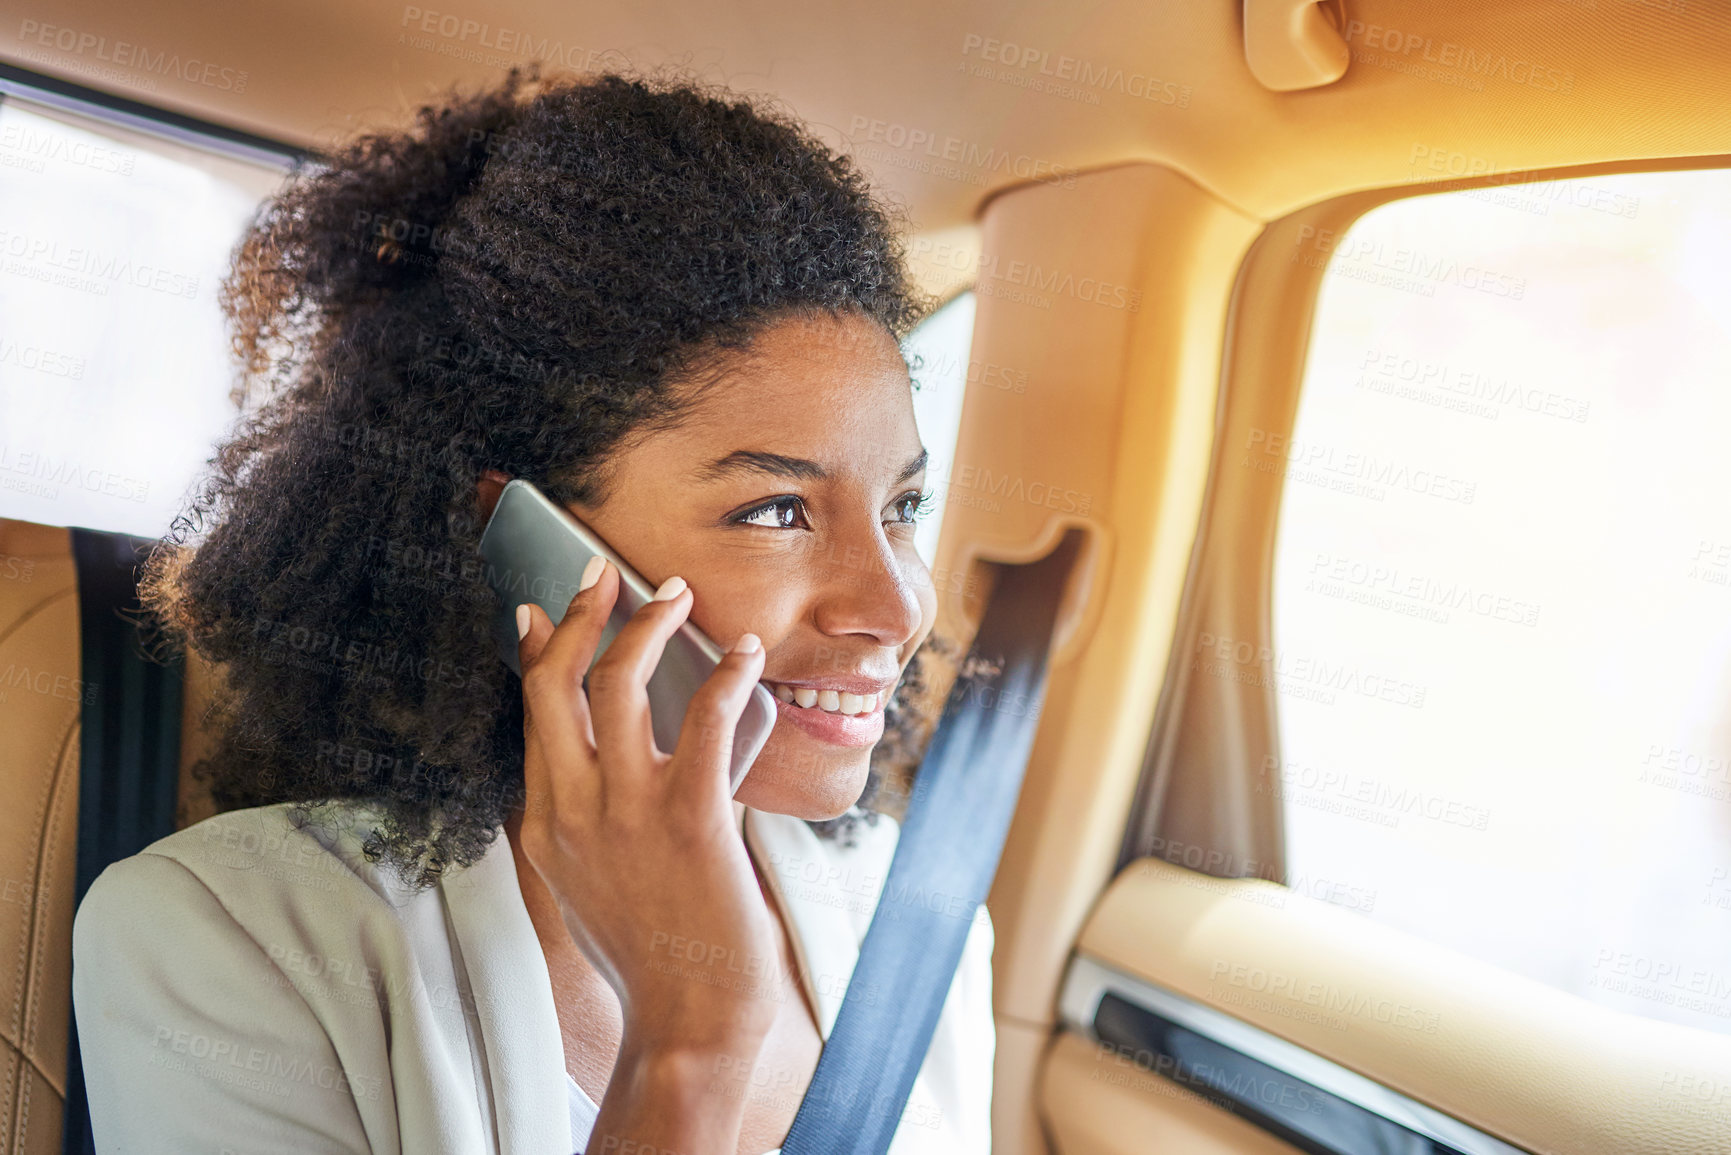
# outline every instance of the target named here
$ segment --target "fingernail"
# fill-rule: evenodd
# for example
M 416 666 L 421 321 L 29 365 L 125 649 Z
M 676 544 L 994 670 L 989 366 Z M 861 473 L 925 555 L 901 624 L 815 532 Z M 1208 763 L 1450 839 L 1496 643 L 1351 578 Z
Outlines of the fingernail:
M 599 554 L 591 557 L 582 572 L 578 588 L 579 593 L 587 590 L 598 582 L 606 564 L 606 559 Z
M 529 630 L 531 621 L 528 603 L 522 603 L 516 609 L 516 621 L 519 639 L 524 638 Z
M 667 578 L 655 592 L 651 600 L 656 601 L 671 600 L 675 598 L 687 588 L 687 583 L 682 577 L 674 576 Z
M 753 633 L 748 632 L 741 635 L 729 649 L 729 653 L 752 653 L 761 648 L 761 642 L 758 636 Z

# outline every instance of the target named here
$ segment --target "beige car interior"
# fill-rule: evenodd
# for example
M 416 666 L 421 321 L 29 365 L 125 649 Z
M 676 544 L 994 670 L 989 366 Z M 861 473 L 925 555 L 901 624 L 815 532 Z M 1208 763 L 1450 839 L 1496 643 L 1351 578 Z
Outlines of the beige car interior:
M 1731 1110 L 1683 1112 L 1661 1085 L 1731 1086 L 1731 1038 L 1616 1013 L 1250 877 L 1242 864 L 1282 861 L 1281 815 L 1252 777 L 1279 739 L 1273 689 L 1192 674 L 1202 634 L 1266 643 L 1279 476 L 1226 468 L 1222 451 L 1250 430 L 1291 431 L 1322 263 L 1302 260 L 1306 240 L 1398 197 L 1514 179 L 1731 165 L 1731 8 L 1691 0 L 1585 0 L 1545 3 L 1252 0 L 1003 4 L 610 4 L 515 0 L 445 9 L 368 0 L 265 1 L 227 9 L 67 0 L 0 24 L 0 61 L 315 150 L 363 126 L 396 123 L 447 85 L 497 78 L 499 55 L 458 51 L 506 26 L 559 45 L 558 60 L 575 67 L 675 65 L 778 100 L 856 158 L 906 211 L 915 272 L 935 296 L 977 291 L 971 361 L 1025 373 L 1025 393 L 978 387 L 967 393 L 936 570 L 945 575 L 1043 556 L 1071 528 L 1085 535 L 1085 560 L 1064 608 L 1040 733 L 989 906 L 996 925 L 994 1146 L 1007 1155 L 1175 1152 L 1234 1155 L 1301 1149 L 1094 1041 L 1086 1021 L 1100 990 L 1149 991 L 1277 1056 L 1300 1052 L 1340 1085 L 1373 1084 L 1490 1140 L 1476 1149 L 1621 1155 L 1731 1151 Z M 0 698 L 5 875 L 6 1086 L 0 1116 L 8 1151 L 58 1151 L 65 1067 L 80 716 L 75 699 L 16 693 Z M 0 521 L 0 553 L 34 563 L 30 582 L 0 582 L 0 664 L 79 677 L 78 606 L 67 530 Z M 161 45 L 249 73 L 243 89 L 93 80 L 39 26 Z M 1435 83 L 1416 65 L 1439 44 L 1526 62 L 1528 82 Z M 1348 1004 L 1346 1029 L 1320 1025 L 1260 990 L 1266 982 Z M 209 671 L 189 670 L 182 766 L 195 758 Z M 966 639 L 980 606 L 957 591 L 941 604 L 940 629 Z M 1101 83 L 1041 92 L 1027 78 L 1086 67 Z M 1208 858 L 1199 872 L 1127 849 L 1198 847 Z M 941 159 L 990 148 L 1013 162 L 959 171 Z M 182 824 L 211 812 L 184 778 Z M 1139 99 L 1109 79 L 1113 68 L 1142 78 Z

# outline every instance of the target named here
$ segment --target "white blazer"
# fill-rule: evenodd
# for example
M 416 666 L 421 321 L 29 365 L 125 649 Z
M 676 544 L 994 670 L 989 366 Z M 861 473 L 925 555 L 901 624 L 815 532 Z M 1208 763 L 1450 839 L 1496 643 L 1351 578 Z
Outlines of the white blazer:
M 481 860 L 424 891 L 409 892 L 358 852 L 367 816 L 353 809 L 346 829 L 295 828 L 280 805 L 229 812 L 181 830 L 103 871 L 81 904 L 74 924 L 74 1003 L 97 1148 L 100 1152 L 379 1155 L 572 1155 L 574 1103 L 547 966 L 520 892 L 510 847 L 502 833 Z M 747 809 L 744 838 L 788 920 L 797 968 L 828 1039 L 889 866 L 900 829 L 885 816 L 850 849 L 818 837 L 802 820 Z M 892 1147 L 894 1155 L 988 1155 L 994 1040 L 991 1001 L 992 927 L 982 905 Z M 896 992 L 865 992 L 892 1006 Z

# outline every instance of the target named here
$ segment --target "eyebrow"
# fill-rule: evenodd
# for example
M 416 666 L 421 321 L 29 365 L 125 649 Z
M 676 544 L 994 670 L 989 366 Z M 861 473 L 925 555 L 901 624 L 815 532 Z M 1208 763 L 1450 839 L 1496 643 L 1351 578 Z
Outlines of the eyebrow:
M 706 483 L 723 480 L 741 473 L 754 473 L 819 481 L 830 480 L 830 474 L 821 464 L 810 460 L 779 454 L 748 450 L 736 450 L 697 469 L 693 475 L 695 480 Z M 929 452 L 923 448 L 901 470 L 894 480 L 895 485 L 906 482 L 927 466 Z

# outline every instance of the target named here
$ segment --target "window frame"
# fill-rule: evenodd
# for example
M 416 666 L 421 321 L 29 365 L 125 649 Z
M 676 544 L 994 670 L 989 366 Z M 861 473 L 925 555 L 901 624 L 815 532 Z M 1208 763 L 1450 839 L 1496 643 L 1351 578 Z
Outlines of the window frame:
M 263 135 L 176 112 L 0 61 L 0 102 L 13 99 L 156 137 L 230 158 L 291 170 L 318 157 L 314 151 Z
M 1169 656 L 1114 874 L 1148 856 L 1219 878 L 1259 877 L 1286 885 L 1285 828 L 1280 792 L 1262 781 L 1267 758 L 1280 758 L 1279 710 L 1274 687 L 1199 675 L 1197 657 L 1205 638 L 1234 652 L 1272 653 L 1273 566 L 1284 488 L 1282 472 L 1265 473 L 1233 468 L 1237 453 L 1251 435 L 1290 438 L 1295 424 L 1320 290 L 1329 262 L 1299 260 L 1318 235 L 1344 236 L 1367 212 L 1395 201 L 1449 192 L 1609 175 L 1731 168 L 1731 153 L 1684 157 L 1633 159 L 1384 186 L 1318 202 L 1267 223 L 1240 265 L 1229 304 L 1208 478 Z

